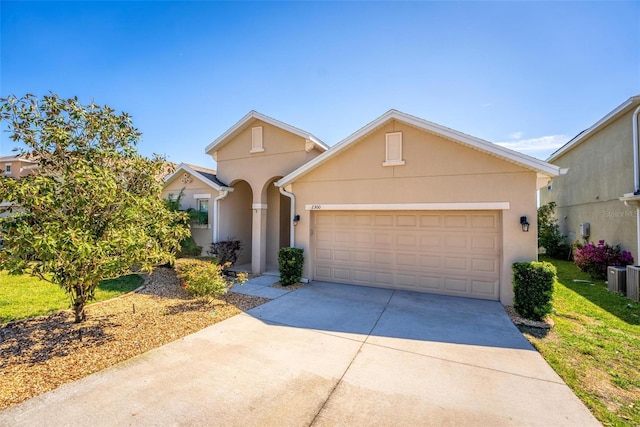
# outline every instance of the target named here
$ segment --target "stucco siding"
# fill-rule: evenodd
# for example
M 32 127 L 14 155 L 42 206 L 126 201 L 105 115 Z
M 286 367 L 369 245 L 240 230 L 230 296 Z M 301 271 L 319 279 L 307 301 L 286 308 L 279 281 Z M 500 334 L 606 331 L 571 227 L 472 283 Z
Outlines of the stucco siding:
M 315 148 L 309 152 L 305 152 L 305 139 L 259 120 L 255 120 L 251 125 L 242 131 L 233 139 L 220 148 L 217 153 L 217 162 L 218 178 L 223 182 L 230 184 L 239 179 L 246 181 L 252 186 L 254 193 L 254 203 L 266 203 L 266 192 L 264 184 L 276 177 L 282 177 L 320 154 Z M 251 153 L 252 141 L 251 128 L 262 125 L 263 131 L 263 152 Z
M 198 195 L 210 195 L 210 197 L 202 197 L 208 200 L 208 224 L 199 226 L 203 228 L 191 227 L 191 233 L 197 245 L 202 247 L 204 255 L 209 248 L 212 241 L 212 230 L 214 218 L 213 215 L 213 198 L 217 196 L 217 191 L 194 176 L 190 175 L 191 182 L 183 183 L 178 177 L 163 187 L 162 197 L 166 198 L 170 196 L 175 199 L 182 190 L 182 198 L 180 202 L 180 209 L 185 211 L 189 209 L 198 209 L 198 199 L 193 196 Z
M 543 187 L 540 191 L 540 203 L 545 204 L 553 200 L 557 205 L 556 212 L 561 233 L 567 235 L 570 242 L 582 241 L 579 231 L 579 224 L 587 222 L 591 224 L 591 234 L 589 241 L 596 242 L 603 239 L 612 244 L 621 244 L 624 249 L 632 251 L 637 260 L 636 235 L 636 211 L 617 199 L 624 194 L 633 192 L 633 157 L 631 112 L 628 112 L 553 161 L 557 165 L 568 170 L 567 174 L 554 178 L 549 187 Z
M 296 245 L 308 251 L 313 230 L 311 226 L 311 211 L 305 209 L 305 205 L 321 204 L 394 203 L 493 202 L 509 202 L 510 209 L 502 211 L 501 245 L 500 300 L 504 303 L 511 303 L 513 296 L 511 281 L 511 264 L 516 261 L 536 259 L 537 248 L 536 227 L 536 173 L 508 162 L 401 123 L 395 122 L 386 125 L 293 183 L 292 189 L 296 197 L 296 213 L 302 217 L 296 229 Z M 403 131 L 403 157 L 406 162 L 404 166 L 383 167 L 382 163 L 385 159 L 385 132 Z M 528 216 L 531 227 L 528 233 L 522 232 L 518 219 L 524 215 Z M 312 268 L 309 256 L 305 256 L 305 275 L 312 278 Z

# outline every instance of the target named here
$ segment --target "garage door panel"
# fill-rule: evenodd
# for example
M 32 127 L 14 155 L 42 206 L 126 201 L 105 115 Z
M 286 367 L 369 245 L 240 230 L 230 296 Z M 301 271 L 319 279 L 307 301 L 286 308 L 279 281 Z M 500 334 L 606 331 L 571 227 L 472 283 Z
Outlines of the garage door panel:
M 367 270 L 363 270 L 355 269 L 357 270 L 353 270 L 353 277 L 356 282 L 360 282 L 360 284 L 363 284 L 372 282 L 373 280 L 372 276 L 371 271 Z
M 396 219 L 396 224 L 401 227 L 416 227 L 418 223 L 418 219 L 417 215 L 398 215 Z
M 444 284 L 443 289 L 447 291 L 451 291 L 461 293 L 467 293 L 467 280 L 459 278 L 444 278 Z
M 478 235 L 476 236 L 472 236 L 471 241 L 471 245 L 470 249 L 477 250 L 486 250 L 493 251 L 497 252 L 499 247 L 498 244 L 498 238 L 494 235 Z
M 408 234 L 404 233 L 396 235 L 396 246 L 399 248 L 403 248 L 414 249 L 418 247 L 418 236 L 415 232 L 412 234 Z
M 477 230 L 484 229 L 495 231 L 497 231 L 498 225 L 498 217 L 495 215 L 484 215 L 481 214 L 477 215 L 473 215 L 471 218 L 471 227 Z
M 471 260 L 471 271 L 474 273 L 483 273 L 498 274 L 498 264 L 497 260 L 493 259 L 481 259 L 475 258 Z
M 499 293 L 500 258 L 500 217 L 498 212 L 412 212 L 314 212 L 313 229 L 314 279 L 353 284 L 491 299 L 498 299 Z
M 444 247 L 447 249 L 455 249 L 466 250 L 468 247 L 468 241 L 467 236 L 445 235 L 444 238 Z
M 467 223 L 468 219 L 467 215 L 444 215 L 444 227 L 448 229 L 467 229 Z
M 473 293 L 477 295 L 483 295 L 490 298 L 494 298 L 497 297 L 498 283 L 497 281 L 486 281 L 472 280 L 471 283 L 471 289 Z
M 428 255 L 424 254 L 426 255 L 420 255 L 419 259 L 421 260 L 419 266 L 424 267 L 429 269 L 440 268 L 442 264 L 442 257 L 438 255 Z
M 319 242 L 326 242 L 331 243 L 333 240 L 333 232 L 329 231 L 319 230 L 315 232 L 315 240 Z
M 424 234 L 420 234 L 420 242 L 419 249 L 440 248 L 442 247 L 442 237 L 437 234 L 432 235 Z
M 416 254 L 397 254 L 396 257 L 396 264 L 397 266 L 408 267 L 416 267 L 417 265 L 417 260 L 418 258 Z
M 389 214 L 375 214 L 374 217 L 374 226 L 380 227 L 381 225 L 382 227 L 389 226 L 393 226 L 394 224 L 394 216 Z

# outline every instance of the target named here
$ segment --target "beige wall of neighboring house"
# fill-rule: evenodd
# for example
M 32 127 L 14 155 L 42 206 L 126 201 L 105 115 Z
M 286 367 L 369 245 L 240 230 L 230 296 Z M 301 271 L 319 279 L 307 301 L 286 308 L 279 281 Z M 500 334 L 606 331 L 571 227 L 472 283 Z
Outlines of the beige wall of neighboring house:
M 18 178 L 31 174 L 34 172 L 36 164 L 32 160 L 23 159 L 18 156 L 4 156 L 0 158 L 0 171 L 5 177 Z
M 587 240 L 596 243 L 601 239 L 612 245 L 621 244 L 622 248 L 631 251 L 638 261 L 638 250 L 636 240 L 636 208 L 625 205 L 619 198 L 625 194 L 634 192 L 634 173 L 632 123 L 632 113 L 640 104 L 640 97 L 634 97 L 624 103 L 600 121 L 575 138 L 551 156 L 548 161 L 568 170 L 566 174 L 552 179 L 548 186 L 540 190 L 540 205 L 553 201 L 557 204 L 556 213 L 561 232 L 568 237 L 569 243 L 586 241 L 580 235 L 580 224 L 590 223 L 590 235 Z

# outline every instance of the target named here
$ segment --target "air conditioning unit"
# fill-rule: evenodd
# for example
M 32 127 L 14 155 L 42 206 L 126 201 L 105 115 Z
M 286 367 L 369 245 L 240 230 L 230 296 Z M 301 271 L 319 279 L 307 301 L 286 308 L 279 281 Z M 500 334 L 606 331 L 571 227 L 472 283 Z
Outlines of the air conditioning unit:
M 627 274 L 627 268 L 619 266 L 609 266 L 607 271 L 608 281 L 608 288 L 610 291 L 624 293 L 626 292 Z
M 627 267 L 608 266 L 607 271 L 608 287 L 610 291 L 615 292 L 620 292 L 625 293 L 627 290 Z
M 640 274 L 640 266 L 627 266 L 626 283 L 626 296 L 632 300 L 638 302 L 639 300 Z

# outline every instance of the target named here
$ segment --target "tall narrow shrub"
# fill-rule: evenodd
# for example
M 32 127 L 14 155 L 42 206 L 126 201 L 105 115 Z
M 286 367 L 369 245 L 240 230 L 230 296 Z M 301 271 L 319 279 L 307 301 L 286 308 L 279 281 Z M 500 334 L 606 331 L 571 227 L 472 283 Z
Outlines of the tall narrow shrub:
M 518 262 L 513 264 L 514 306 L 515 310 L 525 318 L 537 321 L 541 320 L 552 311 L 552 307 L 551 302 L 554 284 L 557 279 L 557 270 L 553 264 L 546 262 L 537 262 Z
M 280 278 L 280 282 L 282 286 L 288 286 L 296 283 L 300 281 L 302 277 L 303 265 L 303 249 L 288 247 L 284 247 L 279 250 L 278 259 Z

